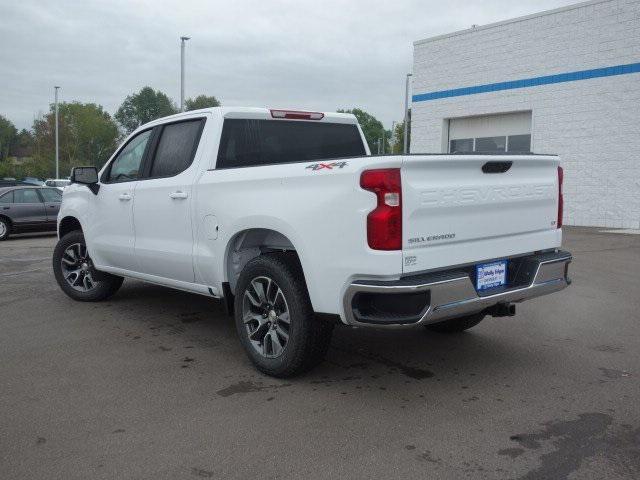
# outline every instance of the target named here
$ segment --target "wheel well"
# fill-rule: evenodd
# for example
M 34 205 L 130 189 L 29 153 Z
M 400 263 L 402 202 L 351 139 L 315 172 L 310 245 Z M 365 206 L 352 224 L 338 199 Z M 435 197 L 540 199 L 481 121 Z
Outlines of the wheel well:
M 278 251 L 290 251 L 297 256 L 297 252 L 291 241 L 284 235 L 274 230 L 257 228 L 243 231 L 235 235 L 230 241 L 226 257 L 226 271 L 230 292 L 234 293 L 238 278 L 247 263 L 254 258 L 262 254 Z
M 73 231 L 78 230 L 83 231 L 80 222 L 74 217 L 66 217 L 60 222 L 59 229 L 59 237 L 61 238 L 65 235 Z

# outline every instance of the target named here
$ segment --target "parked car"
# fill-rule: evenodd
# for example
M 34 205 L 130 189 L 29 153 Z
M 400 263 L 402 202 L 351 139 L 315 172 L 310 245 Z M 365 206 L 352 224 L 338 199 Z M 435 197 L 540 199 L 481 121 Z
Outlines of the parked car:
M 31 184 L 23 181 L 19 181 L 15 179 L 11 178 L 2 178 L 4 179 L 0 179 L 0 187 L 4 187 L 15 186 L 23 185 L 34 186 Z
M 45 231 L 56 231 L 56 222 L 62 199 L 60 191 L 55 188 L 18 186 L 8 187 L 0 187 L 0 240 L 5 240 L 10 234 L 17 233 Z
M 411 154 L 372 157 L 355 117 L 347 114 L 222 107 L 178 114 L 146 124 L 130 135 L 99 173 L 95 167 L 75 167 L 61 207 L 53 265 L 55 277 L 62 290 L 74 300 L 101 301 L 116 293 L 124 276 L 221 299 L 233 314 L 242 345 L 259 371 L 282 377 L 302 372 L 320 362 L 327 351 L 334 325 L 399 327 L 422 326 L 440 332 L 459 332 L 478 324 L 484 317 L 514 315 L 516 302 L 558 291 L 568 286 L 567 270 L 572 255 L 560 249 L 562 236 L 562 170 L 555 155 Z
M 31 185 L 40 186 L 44 186 L 44 181 L 36 177 L 25 177 L 22 182 Z
M 53 187 L 57 188 L 62 191 L 71 183 L 69 179 L 47 179 L 44 183 L 45 186 L 49 187 Z

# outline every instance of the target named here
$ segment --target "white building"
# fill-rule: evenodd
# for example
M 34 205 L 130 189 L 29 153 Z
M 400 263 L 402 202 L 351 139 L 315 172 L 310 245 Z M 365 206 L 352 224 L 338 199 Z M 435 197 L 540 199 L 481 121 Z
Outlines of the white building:
M 417 41 L 414 45 L 411 152 L 526 151 L 561 154 L 564 170 L 565 224 L 619 228 L 640 228 L 640 0 L 594 0 L 558 9 Z

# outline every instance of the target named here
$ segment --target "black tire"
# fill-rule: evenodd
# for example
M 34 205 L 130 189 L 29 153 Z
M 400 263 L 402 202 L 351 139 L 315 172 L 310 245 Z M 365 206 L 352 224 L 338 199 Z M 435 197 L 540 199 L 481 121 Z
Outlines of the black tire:
M 73 299 L 79 301 L 93 302 L 107 299 L 114 295 L 123 283 L 123 278 L 103 272 L 98 272 L 91 265 L 89 256 L 86 257 L 90 266 L 89 272 L 94 280 L 92 283 L 93 287 L 86 291 L 80 291 L 73 288 L 65 278 L 62 265 L 64 252 L 72 245 L 79 244 L 86 246 L 82 231 L 72 231 L 61 238 L 56 244 L 53 255 L 53 269 L 56 280 L 63 292 Z
M 6 240 L 8 238 L 11 233 L 11 222 L 7 219 L 3 217 L 0 217 L 0 241 Z
M 315 317 L 311 304 L 300 264 L 294 253 L 271 253 L 256 257 L 247 264 L 241 273 L 237 283 L 234 304 L 234 313 L 237 331 L 244 349 L 252 362 L 258 370 L 268 375 L 281 378 L 293 376 L 305 372 L 319 364 L 325 357 L 330 344 L 334 324 Z M 263 353 L 259 352 L 256 340 L 251 341 L 249 332 L 250 326 L 243 321 L 243 307 L 245 303 L 245 293 L 250 287 L 251 282 L 263 278 L 271 279 L 275 283 L 275 288 L 279 287 L 285 300 L 288 311 L 288 337 L 281 353 L 274 358 L 270 358 Z M 265 335 L 262 346 L 267 341 Z M 274 320 L 274 329 L 278 320 Z M 268 326 L 266 331 L 270 332 Z M 267 288 L 267 298 L 269 293 Z
M 425 329 L 440 333 L 458 333 L 473 327 L 479 323 L 485 318 L 485 314 L 481 312 L 479 313 L 473 314 L 462 317 L 447 320 L 433 324 L 425 325 Z

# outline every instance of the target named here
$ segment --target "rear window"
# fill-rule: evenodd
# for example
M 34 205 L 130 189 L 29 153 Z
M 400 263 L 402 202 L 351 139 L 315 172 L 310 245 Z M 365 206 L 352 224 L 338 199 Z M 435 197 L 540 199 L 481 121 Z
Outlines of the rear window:
M 301 121 L 226 119 L 224 122 L 217 162 L 217 168 L 231 168 L 310 161 L 321 159 L 332 159 L 364 155 L 366 154 L 358 128 L 353 124 L 317 123 Z
M 62 202 L 62 195 L 60 191 L 55 188 L 41 188 L 40 192 L 46 202 Z

